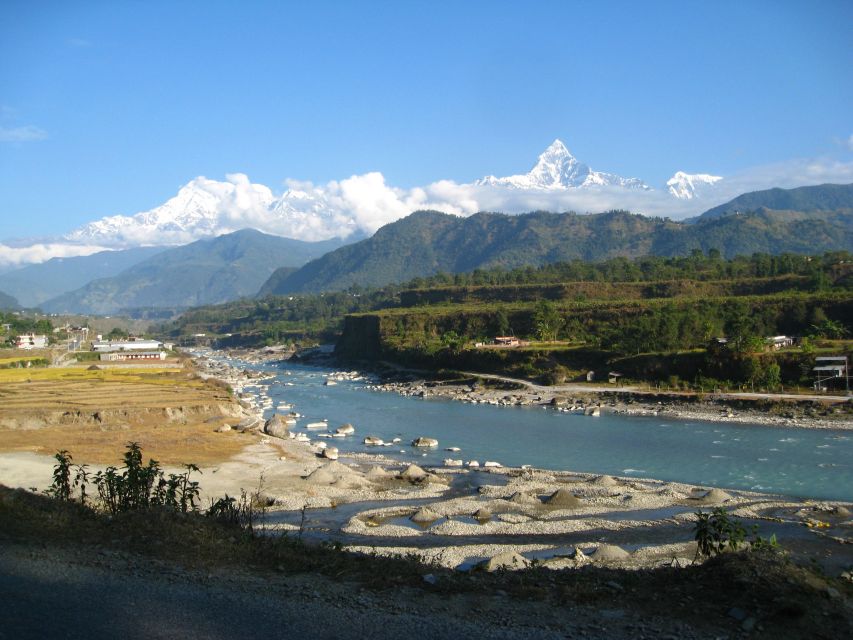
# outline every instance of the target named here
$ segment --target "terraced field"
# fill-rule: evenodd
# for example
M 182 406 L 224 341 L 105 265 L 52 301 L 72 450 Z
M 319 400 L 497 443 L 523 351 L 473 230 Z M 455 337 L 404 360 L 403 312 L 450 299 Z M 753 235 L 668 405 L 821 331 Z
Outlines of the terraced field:
M 77 367 L 0 370 L 0 451 L 26 451 L 51 454 L 60 449 L 72 450 L 76 460 L 89 463 L 117 463 L 116 454 L 129 441 L 138 441 L 155 458 L 167 464 L 189 462 L 198 464 L 227 459 L 245 445 L 245 437 L 233 433 L 221 434 L 214 431 L 224 424 L 236 424 L 240 418 L 239 408 L 226 389 L 204 380 L 180 366 L 91 369 L 81 366 Z

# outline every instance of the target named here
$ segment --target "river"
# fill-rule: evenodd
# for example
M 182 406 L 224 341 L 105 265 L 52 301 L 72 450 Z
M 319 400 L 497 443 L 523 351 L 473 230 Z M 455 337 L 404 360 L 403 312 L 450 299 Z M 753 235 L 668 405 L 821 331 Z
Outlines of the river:
M 535 407 L 506 407 L 470 404 L 441 399 L 421 399 L 368 390 L 364 381 L 341 381 L 331 387 L 323 385 L 331 369 L 288 363 L 258 366 L 230 360 L 234 364 L 277 374 L 273 383 L 259 387 L 278 403 L 290 403 L 302 416 L 297 431 L 309 422 L 327 419 L 331 430 L 347 421 L 356 427 L 355 436 L 327 441 L 345 452 L 367 452 L 421 464 L 441 465 L 444 458 L 498 462 L 510 466 L 530 465 L 534 467 L 647 478 L 830 500 L 853 501 L 853 431 L 787 428 L 737 423 L 724 423 L 608 414 L 605 409 L 600 417 L 588 417 Z M 398 436 L 403 441 L 391 447 L 371 447 L 361 444 L 367 434 L 389 441 Z M 438 438 L 439 448 L 426 451 L 409 446 L 417 436 Z M 445 452 L 444 447 L 460 447 L 460 453 Z

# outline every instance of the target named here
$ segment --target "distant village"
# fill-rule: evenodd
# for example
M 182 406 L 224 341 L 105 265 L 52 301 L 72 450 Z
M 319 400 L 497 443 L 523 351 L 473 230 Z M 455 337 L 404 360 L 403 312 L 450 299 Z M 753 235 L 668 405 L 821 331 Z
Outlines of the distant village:
M 54 334 L 63 333 L 65 337 L 61 342 L 65 344 L 68 351 L 84 351 L 89 344 L 88 350 L 99 355 L 99 360 L 112 362 L 165 360 L 168 352 L 174 348 L 174 343 L 133 336 L 120 339 L 105 339 L 101 333 L 90 336 L 90 327 L 66 325 L 52 329 Z M 57 344 L 59 340 L 53 340 L 46 334 L 30 333 L 19 334 L 13 341 L 15 348 L 23 350 L 47 349 L 52 343 Z M 9 331 L 11 325 L 5 324 L 2 329 Z

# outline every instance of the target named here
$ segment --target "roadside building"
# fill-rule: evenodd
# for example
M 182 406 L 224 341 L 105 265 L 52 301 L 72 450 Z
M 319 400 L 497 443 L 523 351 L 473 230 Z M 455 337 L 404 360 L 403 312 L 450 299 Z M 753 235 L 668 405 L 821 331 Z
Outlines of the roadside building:
M 165 360 L 167 354 L 162 351 L 114 351 L 110 352 L 102 352 L 99 357 L 101 361 L 142 361 Z

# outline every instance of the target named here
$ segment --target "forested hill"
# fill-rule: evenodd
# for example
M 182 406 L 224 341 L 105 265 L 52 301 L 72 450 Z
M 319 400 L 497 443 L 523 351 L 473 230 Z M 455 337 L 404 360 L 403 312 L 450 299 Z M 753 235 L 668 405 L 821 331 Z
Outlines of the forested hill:
M 534 266 L 570 260 L 600 261 L 615 257 L 668 256 L 687 255 L 700 248 L 704 253 L 716 248 L 724 258 L 758 252 L 776 254 L 784 252 L 805 253 L 853 249 L 853 213 L 844 210 L 807 212 L 762 210 L 746 214 L 698 220 L 691 224 L 615 211 L 590 215 L 537 212 L 520 215 L 481 213 L 463 218 L 432 211 L 420 211 L 382 228 L 371 238 L 339 249 L 310 262 L 285 278 L 275 273 L 262 289 L 265 295 L 342 290 L 352 286 L 374 287 L 442 272 L 459 273 L 480 268 Z
M 847 210 L 849 214 L 853 209 L 853 184 L 842 185 L 836 184 L 826 184 L 815 186 L 808 186 L 791 189 L 776 188 L 743 194 L 726 203 L 710 209 L 694 220 L 705 220 L 762 209 L 797 211 L 803 212 Z

